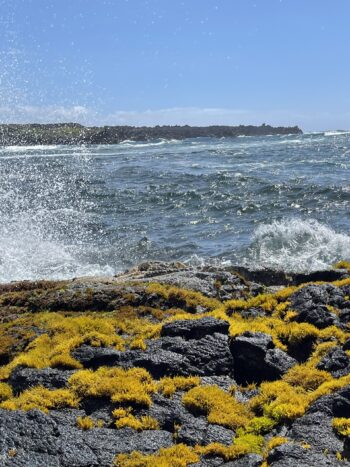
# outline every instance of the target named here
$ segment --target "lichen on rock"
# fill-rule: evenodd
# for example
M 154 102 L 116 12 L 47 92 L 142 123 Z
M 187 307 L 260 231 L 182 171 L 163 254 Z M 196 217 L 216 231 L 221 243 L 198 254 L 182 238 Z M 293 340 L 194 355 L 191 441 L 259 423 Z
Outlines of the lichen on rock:
M 174 467 L 191 465 L 226 466 L 350 465 L 349 431 L 350 423 L 350 346 L 349 313 L 350 279 L 343 274 L 331 283 L 318 283 L 305 276 L 305 282 L 270 289 L 244 278 L 232 269 L 194 268 L 178 263 L 149 262 L 113 278 L 87 278 L 61 282 L 14 283 L 0 286 L 0 433 L 0 464 L 6 466 L 46 465 L 51 466 L 143 466 L 154 465 Z M 264 283 L 277 282 L 278 274 L 269 280 L 265 271 Z

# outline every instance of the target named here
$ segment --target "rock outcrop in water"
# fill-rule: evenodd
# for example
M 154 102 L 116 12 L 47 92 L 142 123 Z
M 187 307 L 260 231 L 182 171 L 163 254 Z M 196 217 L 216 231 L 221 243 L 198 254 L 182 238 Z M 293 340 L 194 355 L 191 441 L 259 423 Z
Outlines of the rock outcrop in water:
M 138 141 L 147 141 L 157 139 L 175 139 L 180 140 L 188 138 L 205 137 L 213 137 L 217 138 L 226 137 L 299 134 L 303 132 L 297 127 L 273 127 L 269 125 L 253 126 L 210 126 L 206 127 L 178 126 L 135 127 L 127 126 L 86 127 L 76 123 L 64 123 L 62 124 L 16 124 L 0 125 L 0 145 L 54 145 L 65 144 L 69 145 L 76 144 L 117 144 L 125 140 Z
M 252 280 L 253 271 L 231 268 L 221 270 L 210 267 L 195 269 L 180 263 L 148 262 L 116 277 L 106 278 L 85 278 L 59 282 L 49 281 L 11 283 L 0 287 L 0 464 L 5 467 L 39 466 L 68 467 L 146 466 L 313 467 L 350 465 L 350 275 L 347 269 L 321 272 L 317 275 L 319 282 L 306 275 L 300 284 L 300 276 L 260 271 L 259 283 Z

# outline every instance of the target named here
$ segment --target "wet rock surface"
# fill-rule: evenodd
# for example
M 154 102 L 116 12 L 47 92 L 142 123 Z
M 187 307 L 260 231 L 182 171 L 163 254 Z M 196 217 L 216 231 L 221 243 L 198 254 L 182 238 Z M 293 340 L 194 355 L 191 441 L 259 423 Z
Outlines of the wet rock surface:
M 248 272 L 243 268 L 218 270 L 212 267 L 196 268 L 177 262 L 146 262 L 116 277 L 78 279 L 61 282 L 23 282 L 0 286 L 0 466 L 111 467 L 116 458 L 119 466 L 199 466 L 256 467 L 267 464 L 272 467 L 350 465 L 350 444 L 344 428 L 337 430 L 334 421 L 350 419 L 350 332 L 347 324 L 350 319 L 350 283 L 346 270 L 325 271 L 309 276 L 284 274 L 270 271 Z M 186 446 L 198 459 L 186 462 L 186 454 L 181 454 L 182 464 L 176 464 L 173 450 L 166 459 L 159 456 L 178 446 Z M 125 383 L 121 378 L 116 385 L 107 373 L 118 369 L 126 374 L 136 369 L 135 376 Z M 308 283 L 315 277 L 341 282 L 305 285 L 284 290 L 283 285 L 297 284 L 301 277 Z M 134 464 L 136 457 L 117 458 L 118 454 L 128 454 L 138 451 L 138 463 Z M 95 377 L 102 369 L 104 379 L 102 385 Z M 82 375 L 78 385 L 73 387 L 72 378 Z M 50 402 L 45 401 L 54 390 L 55 397 Z

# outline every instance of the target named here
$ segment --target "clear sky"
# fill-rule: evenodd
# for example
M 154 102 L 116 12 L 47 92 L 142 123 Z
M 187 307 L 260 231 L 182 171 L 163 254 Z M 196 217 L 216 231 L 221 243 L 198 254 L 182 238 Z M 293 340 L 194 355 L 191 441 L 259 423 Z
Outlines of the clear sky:
M 350 129 L 350 0 L 20 0 L 0 0 L 0 121 L 76 121 L 99 124 L 234 124 L 245 123 L 298 124 L 306 130 Z

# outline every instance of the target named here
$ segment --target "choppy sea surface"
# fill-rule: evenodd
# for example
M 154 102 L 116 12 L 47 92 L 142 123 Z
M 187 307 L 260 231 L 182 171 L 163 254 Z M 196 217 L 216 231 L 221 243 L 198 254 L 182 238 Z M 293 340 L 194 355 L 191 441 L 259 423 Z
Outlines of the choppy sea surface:
M 0 147 L 0 282 L 41 278 L 69 278 L 78 276 L 114 274 L 141 261 L 151 259 L 170 260 L 174 259 L 196 264 L 211 263 L 252 265 L 256 267 L 267 266 L 288 271 L 308 271 L 330 267 L 337 260 L 350 258 L 350 133 L 328 132 L 300 135 L 214 139 L 206 138 L 181 141 L 127 142 L 111 146 L 66 146 Z

